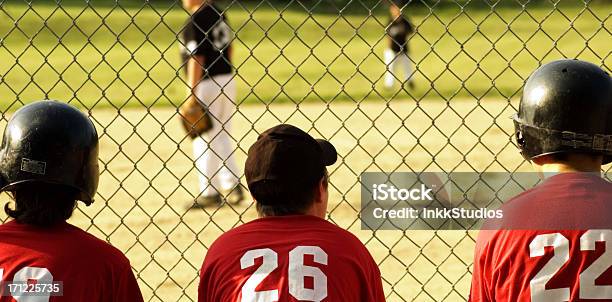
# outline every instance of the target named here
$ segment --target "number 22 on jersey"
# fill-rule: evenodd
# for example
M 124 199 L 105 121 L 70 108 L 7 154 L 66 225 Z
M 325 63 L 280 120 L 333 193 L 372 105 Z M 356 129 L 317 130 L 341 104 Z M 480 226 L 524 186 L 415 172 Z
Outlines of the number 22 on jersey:
M 327 265 L 328 261 L 328 255 L 320 247 L 314 246 L 298 246 L 289 252 L 287 279 L 288 280 L 289 294 L 296 299 L 302 301 L 310 301 L 319 302 L 326 298 L 328 294 L 327 285 L 327 277 L 318 267 L 308 266 L 304 264 L 304 259 L 305 255 L 312 255 L 315 263 Z M 241 292 L 242 295 L 241 302 L 276 302 L 279 298 L 279 289 L 273 289 L 258 291 L 256 289 L 272 272 L 278 268 L 278 254 L 274 251 L 268 248 L 247 251 L 242 257 L 240 261 L 241 269 L 246 269 L 255 265 L 255 259 L 262 258 L 262 263 L 243 285 Z M 305 288 L 305 277 L 313 278 L 313 289 Z
M 545 252 L 545 247 L 553 247 L 554 255 L 530 281 L 531 302 L 546 302 L 569 301 L 570 297 L 570 287 L 550 289 L 546 289 L 546 285 L 550 279 L 559 272 L 563 265 L 570 260 L 569 250 L 570 252 L 569 240 L 560 233 L 553 233 L 551 234 L 544 234 L 536 236 L 529 245 L 531 258 L 544 256 Z M 612 285 L 595 285 L 595 280 L 611 267 L 612 263 L 612 246 L 607 244 L 612 241 L 612 230 L 589 230 L 580 237 L 580 250 L 583 252 L 595 251 L 596 247 L 596 242 L 602 242 L 606 245 L 604 254 L 599 257 L 588 267 L 581 272 L 579 276 L 579 299 L 612 300 Z

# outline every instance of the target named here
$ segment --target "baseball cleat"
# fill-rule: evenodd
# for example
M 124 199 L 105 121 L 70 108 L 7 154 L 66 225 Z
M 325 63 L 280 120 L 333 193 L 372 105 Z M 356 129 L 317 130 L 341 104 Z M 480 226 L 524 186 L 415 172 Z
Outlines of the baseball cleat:
M 188 205 L 187 210 L 196 209 L 222 206 L 222 202 L 221 197 L 218 193 L 214 195 L 210 196 L 199 196 L 195 199 L 193 203 Z
M 225 202 L 226 202 L 232 205 L 236 205 L 240 203 L 244 198 L 243 190 L 242 189 L 241 185 L 237 185 L 237 186 L 230 190 L 223 191 L 222 194 L 224 196 Z

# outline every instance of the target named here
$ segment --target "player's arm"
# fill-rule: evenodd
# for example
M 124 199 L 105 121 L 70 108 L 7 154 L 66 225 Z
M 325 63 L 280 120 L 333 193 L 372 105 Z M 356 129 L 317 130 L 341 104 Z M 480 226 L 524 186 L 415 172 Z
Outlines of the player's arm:
M 201 80 L 203 76 L 204 70 L 205 57 L 202 55 L 194 54 L 190 56 L 187 67 L 187 80 L 191 93 L 191 95 L 188 102 L 197 102 L 197 93 L 196 89 Z
M 212 293 L 209 292 L 209 288 L 208 288 L 210 280 L 209 279 L 209 275 L 207 271 L 206 272 L 204 267 L 203 267 L 200 273 L 200 281 L 198 287 L 198 294 L 197 301 L 200 302 L 210 302 Z
M 210 247 L 206 254 L 205 258 L 202 265 L 200 269 L 200 278 L 198 286 L 198 293 L 197 302 L 216 302 L 220 300 L 215 290 L 219 288 L 216 281 L 220 278 L 222 278 L 216 263 L 210 259 L 216 258 L 219 253 L 217 248 L 219 240 L 216 240 Z
M 195 26 L 194 22 L 189 22 L 185 27 L 182 33 L 184 44 L 188 57 L 186 64 L 186 83 L 190 90 L 190 94 L 187 100 L 180 109 L 181 114 L 185 116 L 189 114 L 189 109 L 196 105 L 197 99 L 197 86 L 203 78 L 205 58 L 202 52 L 202 47 L 203 43 L 196 33 L 201 30 L 200 28 Z
M 469 299 L 470 302 L 481 302 L 490 301 L 488 298 L 485 282 L 483 278 L 484 274 L 482 270 L 482 265 L 475 259 L 473 270 L 472 280 Z
M 187 80 L 190 90 L 188 99 L 180 106 L 179 111 L 181 117 L 181 121 L 184 129 L 191 138 L 194 139 L 200 135 L 208 131 L 213 127 L 212 118 L 202 103 L 203 100 L 198 99 L 197 89 L 203 75 L 204 71 L 203 65 L 205 60 L 204 56 L 192 53 L 187 64 Z
M 489 249 L 488 238 L 492 235 L 492 231 L 485 230 L 481 230 L 478 236 L 474 256 L 472 280 L 469 299 L 470 302 L 486 302 L 493 301 L 489 289 L 489 283 L 492 266 L 489 262 L 492 256 L 489 254 L 493 252 Z
M 198 86 L 202 79 L 205 71 L 204 65 L 205 63 L 205 48 L 207 44 L 203 41 L 201 36 L 196 34 L 203 29 L 201 29 L 191 22 L 185 27 L 183 39 L 185 42 L 185 47 L 188 52 L 189 56 L 187 63 L 187 76 L 186 83 L 190 89 L 188 99 L 179 107 L 180 119 L 181 123 L 184 129 L 190 138 L 194 139 L 200 135 L 212 129 L 213 125 L 212 119 L 207 109 L 203 104 L 203 100 L 198 99 Z
M 378 267 L 372 259 L 373 267 L 371 271 L 370 282 L 371 290 L 370 295 L 370 299 L 367 301 L 376 302 L 386 302 L 382 282 L 382 278 Z

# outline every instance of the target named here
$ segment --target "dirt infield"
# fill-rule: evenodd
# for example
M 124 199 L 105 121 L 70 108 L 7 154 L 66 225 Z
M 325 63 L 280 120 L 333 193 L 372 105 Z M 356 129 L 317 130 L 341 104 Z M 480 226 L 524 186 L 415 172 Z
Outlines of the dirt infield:
M 257 133 L 281 122 L 293 123 L 316 136 L 328 138 L 338 149 L 340 160 L 331 169 L 330 220 L 356 234 L 365 243 L 380 265 L 389 301 L 460 301 L 468 294 L 475 233 L 456 231 L 439 232 L 427 231 L 362 231 L 358 220 L 359 200 L 358 175 L 364 171 L 507 171 L 527 169 L 508 137 L 513 128 L 509 116 L 515 111 L 506 101 L 486 100 L 481 101 L 455 100 L 451 104 L 438 101 L 425 101 L 418 104 L 411 101 L 396 101 L 389 103 L 321 103 L 302 105 L 241 105 L 233 120 L 232 131 L 237 146 L 236 155 L 240 166 L 244 164 L 247 148 L 256 140 Z M 143 109 L 113 110 L 106 109 L 91 111 L 101 138 L 101 178 L 98 199 L 90 208 L 82 206 L 71 222 L 110 242 L 127 253 L 136 272 L 146 301 L 188 301 L 196 299 L 198 271 L 209 244 L 225 230 L 256 217 L 252 205 L 249 201 L 237 207 L 186 212 L 185 206 L 197 192 L 197 186 L 190 141 L 186 140 L 175 115 L 176 111 L 169 108 L 155 108 L 148 111 Z

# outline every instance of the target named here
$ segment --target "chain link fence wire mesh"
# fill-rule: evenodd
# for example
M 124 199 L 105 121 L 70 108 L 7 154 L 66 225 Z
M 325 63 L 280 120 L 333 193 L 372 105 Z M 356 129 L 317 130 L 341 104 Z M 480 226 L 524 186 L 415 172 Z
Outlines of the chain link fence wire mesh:
M 234 78 L 237 84 L 236 110 L 232 113 L 230 133 L 236 159 L 242 168 L 248 148 L 262 131 L 278 123 L 291 123 L 336 145 L 340 160 L 331 169 L 329 220 L 355 233 L 364 242 L 380 266 L 388 301 L 463 301 L 468 299 L 475 231 L 364 231 L 359 228 L 359 174 L 365 171 L 513 172 L 531 169 L 519 155 L 511 138 L 513 129 L 509 116 L 516 111 L 522 85 L 531 71 L 543 63 L 560 58 L 580 58 L 611 69 L 611 1 L 434 1 L 410 1 L 402 10 L 416 28 L 408 40 L 415 89 L 397 84 L 390 89 L 383 85 L 386 69 L 384 53 L 389 43 L 386 32 L 389 21 L 388 1 L 362 0 L 237 0 L 216 2 L 226 15 L 232 30 Z M 0 5 L 0 101 L 3 128 L 13 112 L 25 103 L 41 99 L 64 100 L 87 111 L 97 127 L 101 142 L 101 181 L 96 203 L 89 207 L 80 206 L 71 222 L 114 244 L 128 255 L 147 301 L 196 301 L 199 268 L 210 243 L 223 232 L 255 217 L 254 205 L 247 199 L 240 204 L 186 211 L 199 192 L 191 141 L 180 127 L 177 108 L 187 99 L 187 83 L 182 71 L 179 37 L 190 14 L 177 1 L 2 1 Z

